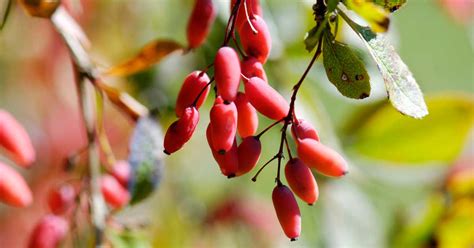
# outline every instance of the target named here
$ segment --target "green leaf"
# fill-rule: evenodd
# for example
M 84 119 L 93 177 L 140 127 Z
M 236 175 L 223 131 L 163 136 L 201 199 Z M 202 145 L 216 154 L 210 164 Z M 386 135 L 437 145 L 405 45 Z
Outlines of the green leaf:
M 345 0 L 344 2 L 347 7 L 355 12 L 369 23 L 370 27 L 376 32 L 387 32 L 390 22 L 389 16 L 389 12 L 380 6 L 375 4 L 369 0 Z
M 310 31 L 306 33 L 304 40 L 306 50 L 309 52 L 310 52 L 314 49 L 318 42 L 319 38 L 319 37 L 316 36 L 317 30 L 317 25 L 310 30 Z
M 305 47 L 308 52 L 311 52 L 318 43 L 320 39 L 324 29 L 326 28 L 328 21 L 327 17 L 326 19 L 319 23 L 308 32 L 306 34 L 304 39 Z
M 139 119 L 135 128 L 130 144 L 130 154 L 128 159 L 132 169 L 132 177 L 129 186 L 129 190 L 131 194 L 131 204 L 134 204 L 146 198 L 152 193 L 159 183 L 161 179 L 163 168 L 163 148 L 162 143 L 163 137 L 160 125 L 152 118 L 148 116 Z
M 324 35 L 323 56 L 323 61 L 327 76 L 330 82 L 334 84 L 341 94 L 347 97 L 357 99 L 362 99 L 368 97 L 370 94 L 370 79 L 363 63 L 346 44 L 341 43 L 335 40 L 329 30 L 327 30 Z
M 332 12 L 334 11 L 341 0 L 328 0 L 327 3 L 327 10 L 328 12 Z
M 351 122 L 361 125 L 353 125 L 346 140 L 350 140 L 345 146 L 352 152 L 374 159 L 406 164 L 412 163 L 425 164 L 435 162 L 442 162 L 447 163 L 456 159 L 462 151 L 474 122 L 474 99 L 472 95 L 453 94 L 449 95 L 428 97 L 427 102 L 432 114 L 421 120 L 404 118 L 386 104 L 380 106 L 369 115 L 365 115 L 360 118 L 356 118 Z
M 372 1 L 376 4 L 391 12 L 395 12 L 396 11 L 404 5 L 406 4 L 406 0 L 370 0 Z
M 342 12 L 339 12 L 341 17 L 343 18 L 360 37 L 365 43 L 377 65 L 380 72 L 381 72 L 389 98 L 394 107 L 403 114 L 416 118 L 422 118 L 428 114 L 428 110 L 424 101 L 422 92 L 408 67 L 401 59 L 394 49 L 382 35 L 378 35 L 372 32 L 370 28 L 361 26 L 354 22 Z
M 10 12 L 11 8 L 12 1 L 10 0 L 5 0 L 0 2 L 0 30 L 2 30 L 6 22 Z

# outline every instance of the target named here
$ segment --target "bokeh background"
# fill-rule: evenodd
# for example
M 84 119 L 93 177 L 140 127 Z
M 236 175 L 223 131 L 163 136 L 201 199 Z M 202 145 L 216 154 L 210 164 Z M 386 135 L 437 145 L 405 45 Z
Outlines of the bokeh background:
M 163 179 L 153 196 L 140 205 L 117 212 L 117 219 L 135 230 L 120 234 L 111 227 L 107 238 L 117 247 L 465 247 L 474 246 L 473 151 L 472 140 L 474 77 L 472 3 L 462 6 L 461 1 L 411 0 L 407 5 L 392 15 L 390 30 L 387 35 L 413 73 L 425 94 L 432 115 L 423 120 L 413 120 L 398 113 L 388 105 L 382 80 L 366 49 L 347 27 L 343 27 L 339 39 L 349 44 L 365 62 L 369 70 L 373 94 L 365 100 L 352 100 L 342 97 L 327 79 L 321 61 L 315 65 L 302 87 L 297 103 L 297 114 L 315 124 L 324 143 L 340 151 L 350 161 L 350 173 L 342 179 L 331 179 L 315 173 L 320 189 L 320 201 L 311 207 L 298 200 L 302 211 L 303 229 L 301 239 L 290 244 L 280 229 L 271 202 L 276 163 L 265 170 L 254 183 L 250 179 L 253 173 L 231 180 L 222 177 L 204 138 L 211 100 L 207 100 L 201 111 L 201 121 L 192 139 L 181 151 L 166 158 Z M 47 20 L 29 16 L 15 3 L 6 26 L 0 33 L 0 108 L 8 110 L 24 125 L 31 136 L 39 158 L 30 170 L 18 169 L 27 179 L 34 192 L 34 205 L 19 210 L 0 203 L 0 247 L 25 247 L 32 229 L 41 216 L 49 211 L 44 197 L 52 187 L 74 176 L 64 172 L 64 158 L 86 144 L 83 125 L 79 114 L 71 64 L 66 48 Z M 92 43 L 90 53 L 96 64 L 104 70 L 133 56 L 147 43 L 158 38 L 173 39 L 185 45 L 185 27 L 193 3 L 189 0 L 127 1 L 123 0 L 70 1 L 73 15 L 82 26 Z M 216 0 L 218 15 L 207 43 L 196 51 L 185 55 L 173 54 L 148 70 L 126 78 L 111 77 L 106 80 L 134 96 L 147 106 L 160 110 L 160 122 L 165 129 L 175 119 L 173 106 L 181 83 L 187 74 L 210 63 L 222 41 L 229 10 L 229 1 Z M 303 36 L 314 24 L 311 7 L 313 1 L 261 0 L 265 19 L 269 25 L 273 41 L 271 57 L 265 67 L 270 83 L 288 98 L 293 87 L 312 56 L 304 49 Z M 110 104 L 106 104 L 106 129 L 117 157 L 127 159 L 128 142 L 135 123 Z M 278 148 L 279 135 L 277 127 L 262 138 L 263 150 L 260 164 L 272 157 Z M 260 130 L 272 122 L 261 117 Z M 0 161 L 10 162 L 0 154 Z

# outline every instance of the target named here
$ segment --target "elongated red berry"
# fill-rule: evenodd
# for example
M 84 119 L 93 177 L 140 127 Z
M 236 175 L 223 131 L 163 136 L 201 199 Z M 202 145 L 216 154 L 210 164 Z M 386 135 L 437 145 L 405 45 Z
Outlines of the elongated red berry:
M 243 138 L 250 136 L 252 136 L 256 133 L 258 126 L 258 116 L 255 108 L 251 104 L 246 97 L 245 93 L 239 92 L 235 101 L 236 106 L 238 115 L 237 126 L 238 131 L 239 135 Z
M 190 48 L 195 48 L 200 46 L 205 40 L 208 35 L 216 16 L 216 9 L 211 0 L 196 0 L 187 26 L 187 38 Z
M 279 221 L 282 228 L 287 237 L 293 241 L 297 239 L 300 235 L 301 231 L 301 218 L 300 211 L 295 198 L 293 194 L 289 188 L 284 185 L 277 185 L 274 189 L 272 195 L 273 204 Z
M 268 82 L 266 74 L 262 64 L 260 61 L 253 57 L 246 57 L 241 63 L 241 71 L 244 76 L 248 78 L 254 77 L 258 77 L 262 79 L 266 82 Z
M 54 248 L 59 247 L 61 243 L 66 237 L 69 230 L 69 226 L 67 221 L 63 218 L 55 215 L 50 214 L 43 217 L 38 223 L 31 234 L 28 248 Z
M 164 152 L 169 155 L 169 154 L 173 153 L 182 148 L 185 143 L 189 141 L 199 121 L 199 114 L 198 110 L 194 107 L 187 107 L 184 111 L 180 119 L 171 124 L 166 133 L 164 141 L 164 148 L 165 148 Z
M 300 119 L 296 121 L 298 122 L 294 122 L 291 127 L 291 131 L 293 138 L 297 141 L 300 139 L 305 139 L 307 138 L 319 141 L 319 137 L 317 132 L 313 126 L 308 122 L 302 119 Z
M 48 196 L 48 204 L 50 208 L 53 213 L 58 215 L 66 213 L 70 210 L 71 210 L 75 203 L 76 192 L 75 187 L 69 184 L 65 184 L 51 190 Z
M 272 42 L 269 30 L 264 20 L 258 15 L 254 15 L 250 20 L 253 27 L 257 32 L 255 34 L 248 22 L 244 23 L 239 30 L 241 43 L 244 50 L 247 54 L 253 56 L 263 64 L 265 64 L 270 53 Z
M 319 193 L 317 184 L 315 179 L 311 171 L 301 160 L 297 158 L 293 158 L 286 164 L 285 169 L 285 176 L 290 187 L 295 194 L 304 201 L 310 205 L 313 205 L 317 201 Z
M 259 160 L 261 153 L 261 142 L 257 137 L 253 136 L 249 136 L 244 138 L 241 143 L 238 147 L 238 155 L 239 169 L 237 173 L 237 177 L 238 176 L 242 175 L 250 171 L 255 167 Z
M 247 9 L 247 13 L 249 18 L 255 15 L 263 16 L 263 12 L 259 2 L 261 2 L 258 0 L 245 0 L 246 1 Z M 241 5 L 238 11 L 235 24 L 236 26 L 236 30 L 240 30 L 240 28 L 246 21 L 247 23 L 247 16 L 245 12 L 244 3 L 243 5 L 244 0 L 242 0 Z M 231 3 L 231 12 L 236 2 L 236 0 L 232 0 Z
M 131 176 L 131 167 L 127 160 L 118 160 L 113 166 L 111 173 L 112 176 L 115 177 L 122 186 L 127 187 L 129 181 Z
M 328 176 L 339 177 L 345 175 L 348 171 L 348 167 L 346 162 L 342 156 L 334 150 L 326 146 L 315 140 L 311 139 L 304 139 L 298 141 L 297 148 L 298 155 L 303 162 L 308 166 L 315 169 L 319 172 L 323 174 Z
M 208 84 L 210 80 L 207 74 L 200 71 L 194 71 L 186 77 L 180 90 L 177 98 L 175 110 L 177 116 L 180 117 L 184 111 L 184 108 L 191 107 L 194 102 L 201 92 L 195 106 L 198 110 L 206 99 L 208 95 L 210 88 Z
M 245 93 L 250 103 L 262 114 L 271 119 L 279 120 L 285 117 L 288 113 L 289 109 L 289 105 L 287 101 L 274 89 L 270 85 L 266 83 L 261 79 L 257 77 L 253 77 L 248 81 L 244 83 L 245 89 Z
M 227 47 L 221 47 L 218 51 L 216 55 L 214 63 L 215 71 L 214 75 L 217 87 L 217 91 L 220 96 L 226 101 L 234 101 L 236 97 L 238 90 L 241 75 L 239 74 L 241 73 L 239 57 L 233 48 Z
M 109 175 L 102 175 L 100 182 L 101 189 L 104 199 L 108 204 L 114 208 L 120 208 L 126 205 L 130 199 L 130 194 L 113 176 Z
M 25 207 L 31 204 L 33 199 L 31 190 L 21 175 L 13 169 L 7 165 L 0 162 L 0 201 L 12 206 L 17 207 Z
M 235 139 L 231 149 L 224 154 L 219 153 L 214 147 L 212 139 L 211 128 L 211 122 L 207 128 L 206 133 L 206 137 L 209 145 L 211 149 L 212 154 L 214 158 L 220 167 L 221 173 L 229 178 L 235 177 L 239 168 L 237 143 Z
M 33 146 L 29 137 L 26 131 L 23 127 L 12 115 L 7 112 L 0 109 L 0 146 L 5 148 L 5 149 L 16 163 L 24 167 L 28 167 L 35 159 L 35 152 Z
M 218 153 L 224 153 L 230 150 L 233 144 L 235 137 L 237 129 L 237 110 L 235 104 L 232 102 L 223 102 L 222 98 L 218 97 L 215 102 L 215 103 L 210 112 L 211 132 L 213 145 Z

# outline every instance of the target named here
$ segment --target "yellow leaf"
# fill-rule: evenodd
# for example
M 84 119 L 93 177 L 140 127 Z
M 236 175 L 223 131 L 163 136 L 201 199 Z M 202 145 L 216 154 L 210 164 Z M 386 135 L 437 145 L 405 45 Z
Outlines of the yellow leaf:
M 125 62 L 110 69 L 105 73 L 109 75 L 122 76 L 126 76 L 146 69 L 158 62 L 171 53 L 177 51 L 183 51 L 183 46 L 174 41 L 168 40 L 157 40 L 148 44 L 144 47 L 141 50 L 136 56 Z
M 363 18 L 368 22 L 373 31 L 378 32 L 386 32 L 389 26 L 390 21 L 389 18 L 389 12 L 380 6 L 377 5 L 370 1 L 364 0 L 346 0 L 347 7 L 355 12 Z

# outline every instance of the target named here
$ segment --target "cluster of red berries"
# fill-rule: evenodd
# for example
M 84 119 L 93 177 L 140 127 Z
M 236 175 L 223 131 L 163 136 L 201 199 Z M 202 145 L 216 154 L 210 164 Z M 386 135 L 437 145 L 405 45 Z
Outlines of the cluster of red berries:
M 30 139 L 27 133 L 21 124 L 9 113 L 0 109 L 0 148 L 5 151 L 7 156 L 17 164 L 27 169 L 35 160 L 35 152 Z M 22 176 L 16 171 L 4 163 L 0 162 L 0 201 L 12 206 L 19 207 L 25 207 L 31 204 L 33 199 L 31 190 Z
M 310 167 L 328 176 L 338 177 L 347 174 L 347 164 L 337 152 L 320 143 L 316 130 L 307 122 L 295 117 L 294 104 L 301 80 L 295 89 L 290 103 L 273 88 L 269 84 L 263 67 L 270 53 L 271 39 L 268 28 L 262 16 L 262 11 L 258 0 L 232 0 L 231 5 L 231 14 L 227 27 L 223 46 L 217 51 L 214 61 L 214 76 L 211 80 L 205 71 L 194 71 L 186 77 L 178 95 L 176 105 L 176 115 L 180 118 L 168 128 L 164 142 L 164 152 L 168 155 L 177 151 L 190 139 L 199 121 L 199 108 L 207 98 L 211 84 L 215 79 L 216 98 L 210 112 L 210 122 L 207 128 L 206 135 L 212 153 L 222 173 L 229 178 L 242 175 L 251 171 L 259 161 L 261 150 L 260 136 L 280 122 L 284 124 L 279 152 L 272 160 L 278 158 L 277 185 L 273 191 L 273 201 L 277 216 L 285 234 L 293 241 L 300 235 L 301 227 L 300 210 L 292 192 L 310 205 L 314 204 L 318 197 L 318 187 Z M 215 8 L 210 0 L 196 0 L 187 31 L 189 47 L 196 48 L 204 42 L 215 17 Z M 285 168 L 285 175 L 291 190 L 280 182 L 280 163 L 283 156 L 283 143 L 287 147 L 290 158 Z M 257 135 L 258 122 L 257 112 L 276 121 Z M 289 125 L 297 147 L 298 158 L 292 157 L 286 136 L 286 130 Z M 227 45 L 232 38 L 242 57 L 241 61 L 235 49 Z M 234 28 L 240 36 L 240 46 L 234 35 Z M 239 92 L 241 79 L 243 83 L 244 92 Z M 242 139 L 239 145 L 237 141 L 238 135 Z
M 49 248 L 58 247 L 65 239 L 69 230 L 69 220 L 74 217 L 74 210 L 77 208 L 87 209 L 88 203 L 81 202 L 80 198 L 81 190 L 86 186 L 81 183 L 66 182 L 51 189 L 48 195 L 47 202 L 51 212 L 42 217 L 36 225 L 30 237 L 29 247 L 33 248 Z M 100 180 L 101 191 L 105 201 L 111 208 L 116 209 L 122 208 L 128 203 L 130 196 L 127 187 L 128 182 L 130 178 L 131 169 L 128 161 L 117 161 L 108 174 L 103 175 Z

